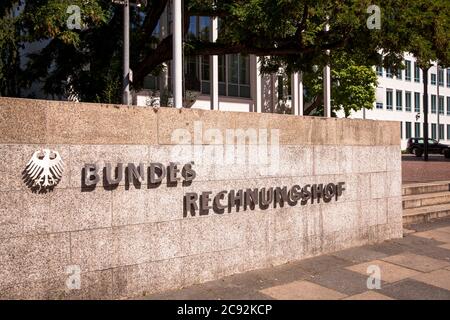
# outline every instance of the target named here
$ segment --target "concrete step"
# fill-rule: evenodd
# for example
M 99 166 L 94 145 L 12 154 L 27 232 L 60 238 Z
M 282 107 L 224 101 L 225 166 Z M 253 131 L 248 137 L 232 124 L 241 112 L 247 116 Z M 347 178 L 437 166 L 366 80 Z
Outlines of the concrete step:
M 403 209 L 403 224 L 406 225 L 425 222 L 429 221 L 433 219 L 447 217 L 445 216 L 450 216 L 450 203 L 445 204 L 439 204 L 435 205 L 425 206 L 419 208 Z
M 404 184 L 402 188 L 402 192 L 403 196 L 422 194 L 429 193 L 433 193 L 449 191 L 450 189 L 450 181 L 446 180 L 447 181 L 443 181 L 424 183 L 420 183 Z
M 450 191 L 445 191 L 443 192 L 428 193 L 420 194 L 415 194 L 411 195 L 403 196 L 403 209 L 409 209 L 441 204 L 450 204 Z

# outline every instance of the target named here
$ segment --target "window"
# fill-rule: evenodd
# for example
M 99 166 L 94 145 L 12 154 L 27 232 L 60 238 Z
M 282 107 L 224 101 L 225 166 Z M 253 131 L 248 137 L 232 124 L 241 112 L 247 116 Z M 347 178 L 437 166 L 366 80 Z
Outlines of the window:
M 403 138 L 403 131 L 402 126 L 403 128 L 403 124 L 404 123 L 400 122 L 400 136 L 402 140 Z
M 411 138 L 412 131 L 412 127 L 411 122 L 407 122 L 405 123 L 405 127 L 406 133 L 405 131 L 406 136 L 406 140 L 407 139 Z
M 377 75 L 382 77 L 383 75 L 383 68 L 382 66 L 378 66 L 377 65 L 376 70 Z
M 414 95 L 414 105 L 415 111 L 416 113 L 420 113 L 421 111 L 420 112 L 421 106 L 420 108 L 421 102 L 420 104 L 421 100 L 421 94 L 417 92 L 415 92 Z
M 402 104 L 403 100 L 402 102 L 403 95 L 403 92 L 400 90 L 396 90 L 396 110 L 401 111 L 402 111 L 403 103 Z
M 449 115 L 450 117 L 450 97 L 447 97 L 447 115 Z
M 431 76 L 431 85 L 436 85 L 437 80 L 436 78 L 436 74 L 432 73 Z
M 143 87 L 144 89 L 155 90 L 159 90 L 159 78 L 150 74 L 145 77 L 144 76 Z
M 393 75 L 392 70 L 389 66 L 387 69 L 386 67 L 386 77 L 389 78 L 393 78 Z
M 438 133 L 439 140 L 445 139 L 443 138 L 445 137 L 444 133 L 445 127 L 444 129 L 444 124 L 439 124 Z
M 383 109 L 383 103 L 381 102 L 377 102 L 376 104 L 376 108 L 379 109 Z
M 411 112 L 412 110 L 412 97 L 411 92 L 405 92 L 405 110 Z
M 416 61 L 414 64 L 414 81 L 416 82 L 420 82 L 420 69 Z
M 414 126 L 415 126 L 415 137 L 420 137 L 421 133 L 420 135 L 421 129 L 421 124 L 417 122 L 416 122 Z
M 195 91 L 200 92 L 203 94 L 210 94 L 210 65 L 208 56 L 191 56 L 184 59 L 184 82 L 186 91 Z M 191 16 L 189 20 L 189 27 L 187 37 L 189 39 L 194 39 L 209 40 L 210 18 L 208 17 Z
M 237 54 L 218 57 L 219 63 L 218 73 L 219 87 L 219 95 L 250 98 L 250 80 L 249 57 Z M 186 90 L 199 91 L 204 94 L 210 94 L 210 62 L 208 56 L 195 56 L 184 58 L 184 66 L 185 86 Z M 204 17 L 192 16 L 189 21 L 189 31 L 187 37 L 193 39 L 197 39 L 208 40 L 210 35 L 210 17 Z
M 436 95 L 431 95 L 431 113 L 435 113 L 437 112 L 436 105 Z
M 402 80 L 402 71 L 400 68 L 398 71 L 397 69 L 396 75 L 397 79 Z
M 448 68 L 447 71 L 447 87 L 450 88 L 450 68 Z
M 405 72 L 405 80 L 407 81 L 411 81 L 411 61 L 407 60 L 405 62 L 406 67 Z
M 444 69 L 442 69 L 440 68 L 438 72 L 438 82 L 439 86 L 443 87 L 444 85 Z
M 431 124 L 431 131 L 432 131 L 431 133 L 432 139 L 436 139 L 437 135 L 437 128 L 436 124 Z
M 389 110 L 393 110 L 393 90 L 391 89 L 387 89 L 386 92 L 386 109 Z
M 439 96 L 438 103 L 438 110 L 439 114 L 444 114 L 444 98 L 443 96 Z
M 250 98 L 250 85 L 249 62 L 249 56 L 245 57 L 241 55 L 237 54 L 227 55 L 228 67 L 228 96 L 243 97 Z
M 450 140 L 450 124 L 447 124 L 447 140 Z

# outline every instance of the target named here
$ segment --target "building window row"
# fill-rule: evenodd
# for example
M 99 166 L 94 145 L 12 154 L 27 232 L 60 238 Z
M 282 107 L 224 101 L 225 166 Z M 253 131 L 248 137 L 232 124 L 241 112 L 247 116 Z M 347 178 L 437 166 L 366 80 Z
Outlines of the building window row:
M 445 84 L 445 72 L 446 74 L 446 79 L 447 85 L 450 89 L 450 68 L 446 69 L 439 69 L 438 73 L 431 73 L 430 80 L 431 85 L 438 85 L 444 88 Z M 414 82 L 420 83 L 421 79 L 421 70 L 416 62 L 414 62 L 414 72 L 412 69 L 412 62 L 409 60 L 405 60 L 405 81 L 412 81 L 412 73 L 414 73 Z M 385 78 L 394 78 L 394 73 L 390 67 L 385 68 L 385 69 L 381 66 L 376 66 L 376 71 L 377 75 L 381 77 L 385 74 Z M 403 70 L 398 70 L 395 75 L 398 80 L 403 80 Z
M 428 111 L 435 115 L 438 111 L 441 115 L 445 114 L 445 101 L 446 103 L 446 114 L 450 117 L 450 97 L 439 96 L 438 99 L 436 95 L 432 94 L 430 100 L 430 107 Z M 395 90 L 395 94 L 396 102 L 395 106 L 397 111 L 403 111 L 403 90 Z M 393 110 L 393 100 L 394 90 L 387 88 L 386 91 L 386 110 Z M 414 92 L 414 112 L 419 113 L 421 112 L 421 103 L 423 96 L 420 92 Z M 405 111 L 412 112 L 412 97 L 413 93 L 409 91 L 405 91 Z M 382 110 L 384 107 L 382 102 L 376 102 L 376 109 Z
M 447 139 L 445 140 L 450 140 L 450 124 L 441 124 L 431 123 L 431 138 L 436 140 L 437 139 L 442 140 Z M 412 122 L 405 122 L 404 129 L 405 127 L 405 132 L 404 138 L 407 139 L 412 138 Z M 414 122 L 414 137 L 418 138 L 422 137 L 422 123 Z M 400 129 L 401 137 L 403 140 L 403 122 L 400 122 Z M 445 129 L 447 134 L 445 136 Z

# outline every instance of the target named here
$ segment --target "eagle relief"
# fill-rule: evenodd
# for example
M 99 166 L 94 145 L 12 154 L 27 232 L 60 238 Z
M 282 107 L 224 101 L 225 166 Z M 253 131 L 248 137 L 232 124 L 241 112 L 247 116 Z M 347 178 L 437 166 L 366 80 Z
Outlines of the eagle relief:
M 64 169 L 64 163 L 59 153 L 49 149 L 44 149 L 35 152 L 27 164 L 24 173 L 24 179 L 26 184 L 33 189 L 40 191 L 51 189 L 58 184 L 62 177 Z

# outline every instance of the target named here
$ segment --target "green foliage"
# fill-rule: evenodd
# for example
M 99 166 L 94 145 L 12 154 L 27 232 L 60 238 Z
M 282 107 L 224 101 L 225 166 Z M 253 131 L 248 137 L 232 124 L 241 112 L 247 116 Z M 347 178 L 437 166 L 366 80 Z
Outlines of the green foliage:
M 372 109 L 375 101 L 375 95 L 377 84 L 377 76 L 371 65 L 358 65 L 353 59 L 343 52 L 337 52 L 332 55 L 331 60 L 331 70 L 332 90 L 331 94 L 332 98 L 332 112 L 343 111 L 346 117 L 350 115 L 352 111 L 358 111 L 363 108 Z M 317 66 L 317 70 L 304 73 L 304 84 L 307 89 L 306 101 L 312 103 L 311 107 L 306 109 L 308 114 L 319 115 L 323 115 L 323 65 Z
M 361 88 L 370 88 L 372 74 L 368 71 L 368 66 L 379 64 L 384 56 L 383 64 L 395 68 L 402 68 L 402 56 L 404 52 L 411 52 L 419 58 L 421 66 L 427 66 L 432 61 L 439 60 L 443 66 L 450 66 L 450 0 L 384 0 L 378 4 L 381 8 L 381 30 L 368 30 L 366 8 L 375 3 L 371 0 L 238 0 L 207 1 L 203 0 L 184 0 L 185 19 L 196 15 L 221 17 L 219 40 L 213 44 L 206 39 L 192 39 L 185 36 L 185 55 L 254 54 L 262 58 L 263 72 L 271 72 L 282 66 L 289 73 L 295 71 L 311 72 L 312 65 L 323 66 L 330 59 L 325 53 L 328 48 L 333 52 L 331 63 L 340 68 L 333 68 L 333 79 L 339 79 L 340 88 L 333 92 L 336 108 L 355 110 L 367 105 L 372 98 L 371 90 L 364 94 Z M 120 101 L 120 91 L 122 47 L 122 6 L 114 4 L 109 0 L 27 0 L 22 12 L 14 23 L 6 19 L 8 10 L 17 1 L 3 0 L 0 6 L 1 13 L 0 47 L 1 73 L 5 74 L 5 66 L 19 66 L 10 63 L 11 52 L 28 42 L 42 41 L 45 45 L 42 51 L 31 55 L 25 71 L 28 86 L 34 80 L 42 81 L 44 90 L 50 94 L 63 95 L 69 92 L 76 92 L 82 101 Z M 146 9 L 132 9 L 131 61 L 134 77 L 133 87 L 138 88 L 142 85 L 144 77 L 150 73 L 158 74 L 163 63 L 172 58 L 171 38 L 160 39 L 155 33 L 158 20 L 168 0 L 150 0 Z M 66 12 L 69 5 L 77 5 L 81 8 L 83 25 L 81 30 L 69 30 L 66 24 L 70 14 Z M 343 64 L 337 60 L 336 53 L 343 53 L 352 64 Z M 0 92 L 5 92 L 5 75 L 2 75 Z M 324 27 L 328 23 L 331 31 L 324 33 Z M 15 32 L 12 37 L 11 23 Z
M 21 2 L 14 0 L 3 0 L 0 4 L 0 96 L 13 95 L 18 95 L 19 91 L 20 74 L 19 73 L 19 47 L 20 38 L 18 26 L 18 20 L 13 13 L 14 6 L 19 4 Z

